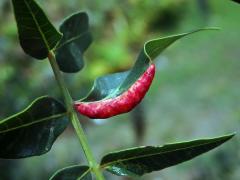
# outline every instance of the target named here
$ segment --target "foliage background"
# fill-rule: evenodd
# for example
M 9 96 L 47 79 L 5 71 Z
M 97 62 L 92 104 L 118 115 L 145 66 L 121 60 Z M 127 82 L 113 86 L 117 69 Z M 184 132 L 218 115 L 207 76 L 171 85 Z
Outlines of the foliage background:
M 79 99 L 86 94 L 91 87 L 93 80 L 100 75 L 124 70 L 130 68 L 134 61 L 144 42 L 153 38 L 187 31 L 206 26 L 215 26 L 220 27 L 221 31 L 212 31 L 195 34 L 174 44 L 157 59 L 157 73 L 153 85 L 145 99 L 137 109 L 131 113 L 105 120 L 90 121 L 84 117 L 80 117 L 86 129 L 89 140 L 97 158 L 110 151 L 140 145 L 160 145 L 166 143 L 220 135 L 240 131 L 240 97 L 239 93 L 240 85 L 240 61 L 239 44 L 240 40 L 239 5 L 229 1 L 205 0 L 157 0 L 153 1 L 135 0 L 110 0 L 106 3 L 100 0 L 42 0 L 38 0 L 56 26 L 60 24 L 63 18 L 79 10 L 87 11 L 90 17 L 90 22 L 95 41 L 90 47 L 85 57 L 86 67 L 78 74 L 65 74 L 66 81 L 75 99 Z M 9 0 L 1 0 L 0 5 L 0 117 L 2 119 L 24 108 L 36 97 L 47 94 L 61 98 L 49 65 L 47 61 L 34 61 L 22 52 L 18 42 L 16 26 Z M 50 152 L 44 156 L 18 160 L 0 160 L 0 180 L 6 180 L 30 179 L 34 180 L 47 179 L 57 169 L 80 162 L 85 163 L 80 146 L 70 126 L 65 133 L 60 136 Z M 225 180 L 236 180 L 240 178 L 240 143 L 238 135 L 232 141 L 212 152 L 181 165 L 147 175 L 140 179 L 175 179 L 198 180 L 202 179 Z M 110 180 L 115 178 L 107 173 Z

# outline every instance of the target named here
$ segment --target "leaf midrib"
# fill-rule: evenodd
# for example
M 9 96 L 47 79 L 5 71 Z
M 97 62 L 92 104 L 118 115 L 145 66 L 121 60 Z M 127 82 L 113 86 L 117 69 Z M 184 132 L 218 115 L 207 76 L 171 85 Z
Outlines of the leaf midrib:
M 36 124 L 46 121 L 50 120 L 51 119 L 60 118 L 65 116 L 69 113 L 66 112 L 64 113 L 58 114 L 44 118 L 42 118 L 38 120 L 28 123 L 12 128 L 10 128 L 6 130 L 0 131 L 0 134 L 5 133 L 16 130 L 22 128 L 30 126 Z
M 24 0 L 25 3 L 30 13 L 31 14 L 36 26 L 37 26 L 37 28 L 40 34 L 41 35 L 45 45 L 46 45 L 46 46 L 49 52 L 51 50 L 48 44 L 48 42 L 44 34 L 41 29 L 41 27 L 38 22 L 29 4 L 26 0 Z M 33 2 L 36 3 L 37 7 L 38 6 L 37 2 Z
M 176 149 L 177 150 L 171 150 L 164 152 L 154 153 L 145 155 L 141 155 L 136 157 L 128 158 L 123 159 L 114 161 L 101 165 L 100 168 L 104 168 L 111 165 L 112 164 L 121 163 L 125 161 L 129 161 L 130 160 L 143 158 L 155 155 L 164 154 L 177 151 L 181 150 L 190 149 L 194 147 L 199 147 L 205 145 L 211 144 L 213 142 L 209 142 L 204 143 L 200 145 L 194 145 L 189 147 Z M 232 135 L 230 135 L 226 137 L 225 138 L 224 140 L 220 139 L 215 141 L 214 143 L 220 142 L 222 141 L 224 142 L 228 140 L 228 139 L 232 139 L 230 138 L 234 136 Z M 162 147 L 164 147 L 163 145 Z M 159 148 L 161 148 L 160 146 Z
M 67 40 L 62 44 L 61 44 L 54 50 L 57 50 L 63 47 L 64 46 L 65 46 L 79 39 L 83 36 L 89 32 L 89 30 L 85 31 L 79 35 L 73 37 Z

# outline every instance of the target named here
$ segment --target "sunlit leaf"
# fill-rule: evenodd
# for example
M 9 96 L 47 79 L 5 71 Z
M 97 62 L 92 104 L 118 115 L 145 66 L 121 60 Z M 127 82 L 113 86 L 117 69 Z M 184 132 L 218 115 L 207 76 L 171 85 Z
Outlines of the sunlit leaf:
M 52 180 L 92 180 L 92 177 L 90 172 L 90 168 L 87 166 L 83 166 L 77 165 L 75 166 L 70 166 L 59 170 L 49 179 Z
M 56 58 L 61 71 L 71 73 L 76 72 L 82 69 L 84 65 L 83 56 L 84 53 L 90 45 L 92 41 L 92 37 L 90 32 L 89 31 L 89 26 L 88 17 L 86 13 L 84 12 L 79 12 L 77 13 L 72 15 L 66 19 L 60 27 L 60 31 L 63 33 L 63 37 L 59 44 L 59 45 L 56 50 Z
M 62 36 L 54 27 L 48 19 L 41 7 L 33 0 L 12 0 L 14 11 L 15 16 L 17 24 L 20 43 L 24 51 L 31 56 L 38 59 L 43 59 L 47 57 L 50 50 L 54 48 L 60 40 Z
M 64 131 L 68 124 L 68 120 L 66 117 L 67 113 L 65 107 L 59 102 L 53 98 L 45 96 L 39 98 L 34 101 L 25 109 L 21 112 L 10 117 L 0 121 L 0 142 L 1 146 L 0 151 L 0 158 L 8 158 L 12 159 L 21 158 L 43 154 L 47 152 L 51 149 L 52 145 L 58 136 Z
M 154 171 L 158 171 L 163 169 L 189 160 L 197 156 L 207 152 L 217 147 L 232 138 L 235 135 L 233 134 L 224 136 L 210 139 L 203 139 L 186 142 L 177 143 L 173 144 L 165 144 L 167 145 L 157 147 L 149 146 L 133 148 L 111 153 L 103 157 L 101 163 L 101 167 L 114 174 L 121 176 L 141 176 L 147 173 Z

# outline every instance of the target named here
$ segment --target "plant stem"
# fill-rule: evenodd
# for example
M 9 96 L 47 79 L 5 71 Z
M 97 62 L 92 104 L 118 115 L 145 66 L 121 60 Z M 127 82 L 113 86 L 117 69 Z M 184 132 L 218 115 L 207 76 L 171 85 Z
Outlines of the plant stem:
M 55 78 L 59 87 L 64 98 L 65 104 L 67 107 L 68 112 L 70 113 L 73 108 L 72 107 L 73 101 L 71 97 L 67 88 L 66 87 L 65 83 L 58 66 L 55 58 L 55 54 L 53 52 L 49 52 L 48 58 L 50 63 L 55 76 Z
M 90 167 L 95 174 L 97 180 L 104 180 L 103 174 L 99 168 L 99 166 L 94 157 L 90 148 L 88 144 L 88 142 L 83 129 L 80 123 L 75 110 L 73 107 L 73 101 L 71 96 L 66 86 L 63 78 L 60 71 L 55 58 L 55 54 L 51 51 L 50 50 L 48 57 L 50 63 L 55 76 L 56 80 L 61 91 L 64 97 L 64 100 L 67 107 L 68 114 L 79 140 L 82 147 L 85 155 L 88 161 Z

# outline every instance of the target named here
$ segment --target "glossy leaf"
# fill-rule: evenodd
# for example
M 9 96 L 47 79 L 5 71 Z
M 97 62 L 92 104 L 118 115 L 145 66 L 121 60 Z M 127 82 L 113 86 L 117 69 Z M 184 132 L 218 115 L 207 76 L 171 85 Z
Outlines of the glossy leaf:
M 133 67 L 130 71 L 123 72 L 121 73 L 117 73 L 101 77 L 96 80 L 95 81 L 91 91 L 90 92 L 84 99 L 83 97 L 80 101 L 88 102 L 91 101 L 96 101 L 101 100 L 105 98 L 113 98 L 121 94 L 129 88 L 146 70 L 149 66 L 150 61 L 153 60 L 160 54 L 169 46 L 177 40 L 181 38 L 196 32 L 213 29 L 214 28 L 209 28 L 207 29 L 201 29 L 194 31 L 186 33 L 170 36 L 151 40 L 145 43 L 143 48 L 140 53 Z
M 92 37 L 90 32 L 89 31 L 89 23 L 87 14 L 84 12 L 79 12 L 75 14 L 74 14 L 66 19 L 60 27 L 60 31 L 63 33 L 63 37 L 59 45 L 56 50 L 56 58 L 61 71 L 69 73 L 77 72 L 82 69 L 84 65 L 83 56 L 84 53 L 90 45 L 92 41 Z
M 41 7 L 33 0 L 12 0 L 16 20 L 17 24 L 20 43 L 24 51 L 31 56 L 38 59 L 43 59 L 47 57 L 50 50 L 52 50 L 60 40 L 62 36 L 54 27 L 48 19 Z
M 61 103 L 54 99 L 50 97 L 45 96 L 37 99 L 33 102 L 25 109 L 22 112 L 0 121 L 0 142 L 1 146 L 0 151 L 0 158 L 14 159 L 21 158 L 43 154 L 47 152 L 51 149 L 52 145 L 58 136 L 64 131 L 68 124 L 68 120 L 66 117 L 66 109 Z
M 84 166 L 76 165 L 77 166 L 72 166 L 61 169 L 56 172 L 50 179 L 51 180 L 92 180 L 92 177 L 90 172 L 90 168 L 88 166 Z
M 173 144 L 167 144 L 163 146 L 157 147 L 149 146 L 143 147 L 139 147 L 125 150 L 111 153 L 103 157 L 101 163 L 101 167 L 114 174 L 121 176 L 140 176 L 153 171 L 158 171 L 171 166 L 187 161 L 195 157 L 211 150 L 217 147 L 232 138 L 235 134 L 230 134 L 232 135 L 228 135 L 211 139 L 203 139 L 192 141 Z

